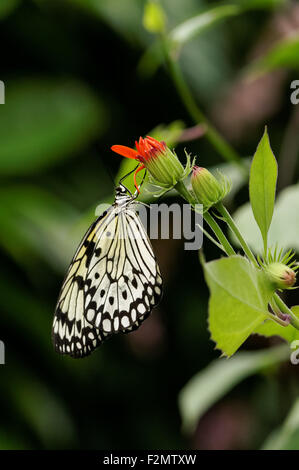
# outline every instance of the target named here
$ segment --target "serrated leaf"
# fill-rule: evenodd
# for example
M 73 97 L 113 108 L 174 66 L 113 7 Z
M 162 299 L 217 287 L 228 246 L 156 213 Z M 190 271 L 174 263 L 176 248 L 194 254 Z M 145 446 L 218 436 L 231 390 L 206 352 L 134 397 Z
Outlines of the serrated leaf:
M 274 208 L 275 196 L 278 170 L 275 157 L 271 149 L 267 130 L 265 130 L 264 134 L 258 146 L 251 165 L 249 185 L 250 200 L 253 213 L 256 221 L 260 229 L 265 248 L 267 245 L 267 240 L 268 232 L 272 219 Z
M 299 340 L 299 331 L 291 325 L 289 325 L 286 327 L 280 325 L 273 320 L 269 319 L 270 320 L 265 320 L 265 322 L 256 328 L 257 329 L 253 332 L 266 337 L 278 336 L 290 343 L 295 340 Z M 295 315 L 299 317 L 299 306 L 295 306 L 290 309 L 295 313 Z
M 215 360 L 191 379 L 180 392 L 179 397 L 179 407 L 182 419 L 183 430 L 188 433 L 193 432 L 198 421 L 208 409 L 235 386 L 247 377 L 263 369 L 283 361 L 287 359 L 289 355 L 289 348 L 284 345 L 273 348 L 254 352 L 240 352 L 229 360 L 222 358 Z
M 211 293 L 209 304 L 209 327 L 211 334 L 211 339 L 215 342 L 218 349 L 222 350 L 225 355 L 230 356 L 237 350 L 248 337 L 268 316 L 267 307 L 270 299 L 274 291 L 263 271 L 256 269 L 246 258 L 239 256 L 232 256 L 207 263 L 204 265 L 205 277 Z

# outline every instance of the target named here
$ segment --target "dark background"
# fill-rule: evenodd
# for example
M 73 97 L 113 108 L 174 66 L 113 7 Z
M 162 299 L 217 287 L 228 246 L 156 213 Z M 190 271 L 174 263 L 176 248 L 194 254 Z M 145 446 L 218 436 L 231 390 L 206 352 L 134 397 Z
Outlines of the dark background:
M 135 139 L 149 133 L 158 125 L 180 120 L 188 128 L 193 125 L 164 67 L 151 74 L 140 66 L 140 59 L 154 39 L 142 26 L 143 4 L 142 0 L 5 1 L 0 9 L 1 78 L 6 86 L 6 104 L 0 108 L 0 338 L 6 346 L 6 364 L 1 366 L 0 423 L 0 449 L 152 449 L 213 448 L 240 449 L 259 448 L 269 433 L 283 422 L 298 391 L 298 371 L 288 364 L 270 369 L 239 384 L 203 415 L 193 436 L 182 434 L 177 395 L 189 379 L 219 356 L 207 330 L 208 293 L 196 252 L 183 251 L 183 242 L 175 240 L 154 241 L 154 246 L 165 281 L 164 299 L 137 332 L 113 338 L 85 360 L 75 360 L 55 354 L 51 342 L 51 328 L 56 301 L 65 271 L 78 242 L 92 220 L 95 205 L 113 198 L 113 183 L 122 159 L 109 150 L 112 144 L 133 145 Z M 287 172 L 288 162 L 283 152 L 287 129 L 295 111 L 289 100 L 291 80 L 299 77 L 294 68 L 281 68 L 250 84 L 242 82 L 241 69 L 279 40 L 299 30 L 299 12 L 295 2 L 287 6 L 253 10 L 215 26 L 185 46 L 180 59 L 182 69 L 197 101 L 224 135 L 245 158 L 252 155 L 267 123 L 273 149 L 279 160 L 283 178 L 279 188 L 297 182 L 298 171 Z M 191 0 L 164 0 L 169 28 L 196 14 L 211 2 Z M 211 167 L 224 164 L 221 158 L 203 137 L 177 144 L 177 153 L 184 161 L 184 147 L 198 156 L 200 165 Z M 232 212 L 248 200 L 248 189 L 244 186 L 227 202 Z M 252 336 L 241 349 L 259 349 L 278 342 Z M 219 257 L 218 250 L 205 240 L 204 248 L 207 259 Z M 289 299 L 295 304 L 298 296 L 294 291 Z M 296 143 L 298 132 L 294 132 L 290 142 Z

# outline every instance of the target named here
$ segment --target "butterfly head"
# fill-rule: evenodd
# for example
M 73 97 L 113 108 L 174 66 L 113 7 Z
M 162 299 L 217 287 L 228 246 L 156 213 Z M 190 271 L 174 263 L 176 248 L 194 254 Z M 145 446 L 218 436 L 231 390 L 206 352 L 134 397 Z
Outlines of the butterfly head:
M 115 191 L 115 202 L 118 204 L 125 204 L 131 201 L 132 201 L 132 195 L 129 191 L 124 185 L 120 183 L 116 188 Z

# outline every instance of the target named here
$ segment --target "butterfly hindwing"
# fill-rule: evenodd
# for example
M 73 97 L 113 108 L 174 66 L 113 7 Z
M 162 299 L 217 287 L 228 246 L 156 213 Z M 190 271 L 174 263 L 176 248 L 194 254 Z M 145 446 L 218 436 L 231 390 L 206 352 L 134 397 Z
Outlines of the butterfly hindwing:
M 91 353 L 94 349 L 100 345 L 107 335 L 104 334 L 87 322 L 84 316 L 84 290 L 89 263 L 93 255 L 94 239 L 99 228 L 105 221 L 107 214 L 103 213 L 91 226 L 83 238 L 72 260 L 61 290 L 55 313 L 52 332 L 52 337 L 54 345 L 56 351 L 62 354 L 68 354 L 74 357 L 82 357 Z

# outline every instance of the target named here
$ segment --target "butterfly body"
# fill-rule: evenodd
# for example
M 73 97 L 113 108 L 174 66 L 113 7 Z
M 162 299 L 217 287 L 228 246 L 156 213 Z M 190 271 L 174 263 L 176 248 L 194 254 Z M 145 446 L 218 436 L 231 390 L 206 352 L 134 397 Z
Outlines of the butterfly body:
M 139 327 L 142 322 L 150 313 L 162 296 L 162 281 L 159 268 L 149 240 L 137 213 L 134 209 L 135 199 L 122 184 L 121 185 L 116 190 L 115 203 L 93 223 L 80 244 L 72 261 L 62 287 L 55 312 L 52 335 L 55 350 L 62 354 L 68 354 L 74 357 L 84 357 L 101 344 L 107 337 L 120 332 L 127 333 Z

